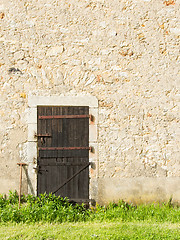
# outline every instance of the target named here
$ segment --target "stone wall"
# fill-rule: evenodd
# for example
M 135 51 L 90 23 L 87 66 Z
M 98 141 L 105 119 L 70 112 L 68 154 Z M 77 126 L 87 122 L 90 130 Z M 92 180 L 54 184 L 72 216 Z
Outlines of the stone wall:
M 180 70 L 179 66 L 180 14 L 180 0 L 175 0 L 81 0 L 31 0 L 27 1 L 0 0 L 0 134 L 0 159 L 1 163 L 0 174 L 1 181 L 0 192 L 7 192 L 11 189 L 18 189 L 19 179 L 17 162 L 27 160 L 28 124 L 28 96 L 57 96 L 62 95 L 74 96 L 89 94 L 96 97 L 99 101 L 98 144 L 98 154 L 97 175 L 99 186 L 93 189 L 99 194 L 96 200 L 102 203 L 109 201 L 117 200 L 122 197 L 126 200 L 135 202 L 141 200 L 146 201 L 148 195 L 150 201 L 158 200 L 166 200 L 172 195 L 174 201 L 180 202 L 180 193 L 178 186 L 180 175 L 179 149 L 180 145 L 179 130 L 179 82 Z M 24 183 L 28 182 L 26 174 L 24 172 Z M 27 192 L 27 184 L 24 184 L 24 192 Z M 158 195 L 159 187 L 162 194 Z M 172 185 L 177 187 L 172 191 Z M 152 179 L 155 184 L 150 184 Z

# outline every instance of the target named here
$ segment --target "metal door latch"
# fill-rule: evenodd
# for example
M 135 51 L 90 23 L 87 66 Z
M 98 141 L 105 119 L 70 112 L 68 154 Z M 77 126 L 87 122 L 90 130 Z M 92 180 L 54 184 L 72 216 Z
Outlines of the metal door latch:
M 36 167 L 32 168 L 36 170 L 35 171 L 39 173 L 40 172 L 45 171 L 43 172 L 47 172 L 49 171 L 45 169 L 44 171 L 44 169 L 40 169 L 40 167 L 38 166 Z

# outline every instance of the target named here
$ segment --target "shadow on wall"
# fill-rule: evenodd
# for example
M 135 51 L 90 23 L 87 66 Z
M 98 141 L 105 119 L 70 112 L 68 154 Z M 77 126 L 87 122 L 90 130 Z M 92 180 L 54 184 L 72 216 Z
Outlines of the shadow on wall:
M 31 192 L 31 194 L 35 195 L 35 194 L 32 183 L 30 177 L 29 179 L 28 171 L 27 167 L 22 168 L 24 169 L 25 174 L 27 182 L 27 189 L 29 185 L 30 191 L 26 191 L 28 192 Z

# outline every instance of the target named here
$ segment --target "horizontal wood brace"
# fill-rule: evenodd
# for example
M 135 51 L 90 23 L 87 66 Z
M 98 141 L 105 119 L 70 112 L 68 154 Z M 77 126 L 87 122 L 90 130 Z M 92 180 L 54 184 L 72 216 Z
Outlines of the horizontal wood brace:
M 92 119 L 92 115 L 51 115 L 49 116 L 39 116 L 39 119 L 69 119 L 67 118 L 72 119 L 75 118 L 73 119 L 82 118 L 88 118 Z
M 53 166 L 86 166 L 87 162 L 85 163 L 74 163 L 66 162 L 68 163 L 56 162 L 58 163 L 53 163 L 45 164 L 39 163 L 40 168 L 42 165 L 42 167 Z
M 40 147 L 37 149 L 42 150 L 91 150 L 91 147 Z

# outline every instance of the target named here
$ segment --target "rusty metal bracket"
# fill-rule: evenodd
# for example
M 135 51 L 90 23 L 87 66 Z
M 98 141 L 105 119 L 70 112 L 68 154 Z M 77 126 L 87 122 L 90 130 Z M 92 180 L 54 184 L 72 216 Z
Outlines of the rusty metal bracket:
M 91 113 L 89 116 L 90 121 L 93 122 L 94 122 L 95 118 Z
M 45 170 L 40 168 L 40 166 L 36 166 L 38 167 L 33 167 L 34 170 L 35 168 L 36 173 L 39 173 L 43 171 L 45 172 L 49 172 L 48 171 L 46 168 Z M 49 166 L 47 165 L 40 165 L 43 166 Z
M 45 134 L 35 134 L 34 137 L 51 137 L 53 136 L 47 133 Z
M 74 119 L 89 118 L 91 122 L 92 120 L 93 122 L 94 117 L 91 115 L 51 115 L 49 116 L 39 116 L 39 120 L 40 118 L 41 120 L 44 119 Z

